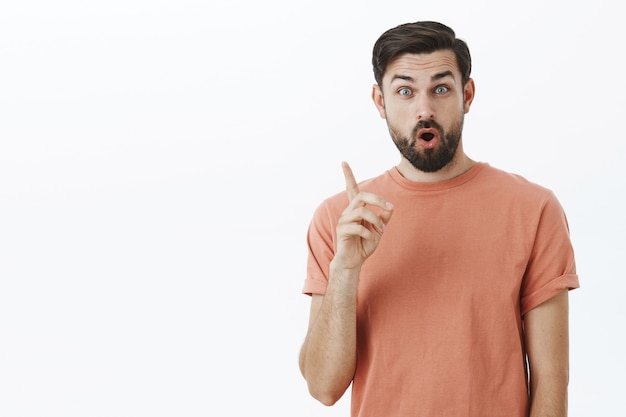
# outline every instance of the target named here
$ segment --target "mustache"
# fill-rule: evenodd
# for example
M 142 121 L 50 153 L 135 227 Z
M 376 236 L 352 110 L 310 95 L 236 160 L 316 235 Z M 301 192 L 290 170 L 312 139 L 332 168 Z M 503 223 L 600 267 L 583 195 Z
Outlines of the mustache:
M 440 133 L 443 130 L 441 126 L 435 121 L 431 119 L 426 119 L 424 120 L 420 120 L 416 125 L 413 130 L 413 133 L 416 134 L 419 130 L 424 128 L 426 129 L 433 128 L 439 131 Z
M 418 136 L 418 132 L 422 129 L 434 129 L 438 131 L 440 136 L 442 140 L 445 140 L 444 136 L 444 132 L 442 126 L 435 121 L 431 119 L 426 119 L 424 120 L 420 120 L 415 126 L 412 132 L 411 140 L 412 142 L 417 141 Z

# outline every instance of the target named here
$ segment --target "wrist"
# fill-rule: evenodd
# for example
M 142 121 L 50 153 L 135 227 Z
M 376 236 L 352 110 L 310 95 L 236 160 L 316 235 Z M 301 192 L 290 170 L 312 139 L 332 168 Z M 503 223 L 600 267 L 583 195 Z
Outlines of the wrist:
M 347 264 L 339 259 L 335 258 L 330 262 L 329 269 L 329 277 L 340 277 L 344 279 L 354 279 L 358 280 L 361 270 L 362 265 L 351 265 Z

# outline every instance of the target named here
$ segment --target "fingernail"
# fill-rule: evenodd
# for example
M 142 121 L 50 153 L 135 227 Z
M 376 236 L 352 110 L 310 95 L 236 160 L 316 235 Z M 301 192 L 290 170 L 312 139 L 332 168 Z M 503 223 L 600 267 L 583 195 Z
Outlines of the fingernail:
M 385 204 L 388 210 L 389 208 L 390 210 L 394 208 L 394 207 L 390 202 L 386 202 Z

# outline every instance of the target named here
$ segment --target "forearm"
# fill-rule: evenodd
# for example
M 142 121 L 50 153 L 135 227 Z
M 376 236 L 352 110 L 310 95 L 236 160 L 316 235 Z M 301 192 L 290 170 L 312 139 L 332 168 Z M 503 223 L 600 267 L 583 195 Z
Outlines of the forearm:
M 524 319 L 524 325 L 529 362 L 530 380 L 530 417 L 567 417 L 569 372 L 568 293 L 565 289 L 560 293 L 527 313 Z
M 535 378 L 531 377 L 530 417 L 566 417 L 568 410 L 568 379 L 567 370 L 562 370 L 556 373 Z
M 344 270 L 337 268 L 331 263 L 329 283 L 317 316 L 311 326 L 300 354 L 300 368 L 307 382 L 309 390 L 312 396 L 327 405 L 332 405 L 341 397 L 350 384 L 356 368 L 356 300 L 359 270 Z

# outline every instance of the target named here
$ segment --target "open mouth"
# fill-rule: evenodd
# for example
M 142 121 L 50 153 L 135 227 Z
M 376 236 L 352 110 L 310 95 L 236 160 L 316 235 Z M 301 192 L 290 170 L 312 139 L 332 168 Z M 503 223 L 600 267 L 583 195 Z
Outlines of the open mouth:
M 420 139 L 424 140 L 424 141 L 428 142 L 434 138 L 434 134 L 429 132 L 425 132 L 427 133 L 423 133 L 420 137 Z

